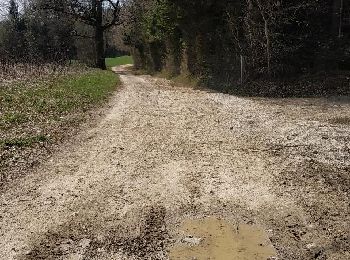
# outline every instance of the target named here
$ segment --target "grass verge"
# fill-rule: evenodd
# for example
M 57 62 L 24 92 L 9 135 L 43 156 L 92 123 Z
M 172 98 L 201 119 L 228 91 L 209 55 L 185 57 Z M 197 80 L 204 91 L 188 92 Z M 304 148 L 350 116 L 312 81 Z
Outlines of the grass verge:
M 75 74 L 57 77 L 53 79 L 31 82 L 22 82 L 8 85 L 0 88 L 0 186 L 14 178 L 21 175 L 32 165 L 42 157 L 48 154 L 51 146 L 60 142 L 66 138 L 69 134 L 74 129 L 88 117 L 89 112 L 105 101 L 116 88 L 119 83 L 118 77 L 112 71 L 90 70 Z
M 106 65 L 108 69 L 111 69 L 113 67 L 122 65 L 133 64 L 133 58 L 130 56 L 120 56 L 122 57 L 110 58 L 106 58 Z

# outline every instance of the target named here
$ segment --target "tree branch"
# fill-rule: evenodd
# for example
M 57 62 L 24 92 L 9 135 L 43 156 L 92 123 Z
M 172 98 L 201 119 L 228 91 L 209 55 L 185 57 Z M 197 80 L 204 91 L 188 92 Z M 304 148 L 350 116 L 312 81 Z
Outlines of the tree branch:
M 115 25 L 120 24 L 119 21 L 120 15 L 119 17 L 120 11 L 120 2 L 119 0 L 115 3 L 111 0 L 107 0 L 111 5 L 113 8 L 113 16 L 112 21 L 111 21 L 103 26 L 104 31 L 105 30 Z
M 50 3 L 47 3 L 40 5 L 40 8 L 44 10 L 50 10 L 59 13 L 64 14 L 70 16 L 76 20 L 80 21 L 88 25 L 94 26 L 96 22 L 96 21 L 93 16 L 88 15 L 86 12 L 79 13 L 75 8 L 80 7 L 76 6 L 69 6 L 69 10 L 68 10 L 62 6 L 54 5 L 56 4 L 52 5 Z

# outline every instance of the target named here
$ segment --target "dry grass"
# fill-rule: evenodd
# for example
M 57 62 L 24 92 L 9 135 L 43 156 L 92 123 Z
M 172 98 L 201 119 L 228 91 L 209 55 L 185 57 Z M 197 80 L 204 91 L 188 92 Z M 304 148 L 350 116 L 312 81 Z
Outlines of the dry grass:
M 161 71 L 163 72 L 156 73 L 154 76 L 161 78 L 164 78 L 170 80 L 175 86 L 186 87 L 196 88 L 200 86 L 199 81 L 198 79 L 190 75 L 186 75 L 182 74 L 175 76 L 172 75 L 165 71 Z
M 65 75 L 73 74 L 87 70 L 87 67 L 81 64 L 75 63 L 68 64 L 62 63 L 44 63 L 40 64 L 20 63 L 6 63 L 0 61 L 0 87 L 14 84 L 20 82 L 28 82 L 30 83 L 39 82 L 46 79 L 50 79 Z

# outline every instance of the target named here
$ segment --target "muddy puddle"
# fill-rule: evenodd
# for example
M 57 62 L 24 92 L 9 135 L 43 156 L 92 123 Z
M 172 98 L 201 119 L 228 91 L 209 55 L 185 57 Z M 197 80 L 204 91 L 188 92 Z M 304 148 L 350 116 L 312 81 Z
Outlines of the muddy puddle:
M 234 226 L 224 220 L 213 218 L 198 220 L 185 220 L 179 230 L 182 237 L 181 241 L 182 242 L 170 249 L 169 256 L 171 260 L 244 260 L 265 260 L 276 256 L 276 252 L 264 231 L 256 226 L 244 225 Z

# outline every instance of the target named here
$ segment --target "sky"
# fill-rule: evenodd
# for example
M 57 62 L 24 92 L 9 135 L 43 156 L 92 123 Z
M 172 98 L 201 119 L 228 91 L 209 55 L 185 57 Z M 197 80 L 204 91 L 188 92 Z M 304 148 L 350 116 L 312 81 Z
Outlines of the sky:
M 4 18 L 6 15 L 8 11 L 8 6 L 9 0 L 0 0 L 0 19 Z M 24 0 L 18 0 L 16 1 L 19 5 L 19 9 L 21 6 L 21 2 L 22 4 Z
M 7 4 L 8 6 L 8 0 L 0 0 L 0 19 L 2 19 L 6 14 L 8 10 L 6 9 L 8 9 Z
M 8 5 L 10 0 L 0 0 L 0 20 L 4 19 L 6 16 L 8 12 Z M 23 6 L 23 2 L 24 3 L 28 0 L 16 0 L 16 2 L 17 2 L 19 6 L 19 10 L 21 10 L 21 6 Z M 122 0 L 121 3 L 127 2 L 127 0 Z

